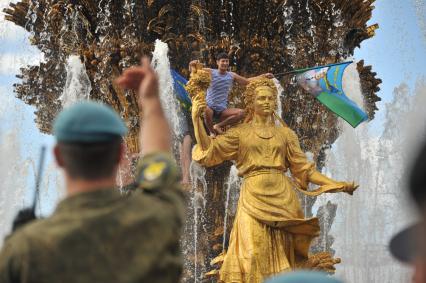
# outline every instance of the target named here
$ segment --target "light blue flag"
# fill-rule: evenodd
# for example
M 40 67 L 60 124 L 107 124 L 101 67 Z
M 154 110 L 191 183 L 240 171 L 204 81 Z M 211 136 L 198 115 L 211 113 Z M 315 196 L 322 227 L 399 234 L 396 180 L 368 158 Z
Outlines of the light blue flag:
M 368 118 L 367 114 L 353 101 L 347 97 L 343 91 L 342 81 L 345 68 L 353 62 L 345 62 L 326 66 L 304 69 L 299 71 L 297 77 L 298 84 L 304 88 L 308 92 L 316 97 L 319 101 L 333 112 L 348 122 L 351 126 L 355 128 L 362 122 L 367 120 Z

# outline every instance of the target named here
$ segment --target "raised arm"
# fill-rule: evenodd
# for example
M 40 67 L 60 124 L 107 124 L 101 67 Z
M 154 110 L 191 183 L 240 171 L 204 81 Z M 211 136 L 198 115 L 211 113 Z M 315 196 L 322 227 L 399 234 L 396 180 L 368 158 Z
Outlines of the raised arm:
M 264 77 L 271 79 L 274 77 L 273 74 L 269 73 L 266 73 L 255 77 L 247 78 L 246 78 L 242 76 L 237 74 L 238 73 L 231 72 L 235 81 L 239 84 L 245 86 L 251 81 L 254 80 Z
M 145 155 L 155 152 L 170 152 L 171 148 L 171 137 L 169 125 L 164 114 L 159 97 L 159 89 L 157 76 L 151 66 L 149 58 L 143 57 L 141 66 L 129 68 L 117 79 L 117 83 L 124 88 L 131 89 L 137 91 L 138 99 L 138 105 L 141 112 L 141 121 L 140 142 L 142 150 L 140 154 Z

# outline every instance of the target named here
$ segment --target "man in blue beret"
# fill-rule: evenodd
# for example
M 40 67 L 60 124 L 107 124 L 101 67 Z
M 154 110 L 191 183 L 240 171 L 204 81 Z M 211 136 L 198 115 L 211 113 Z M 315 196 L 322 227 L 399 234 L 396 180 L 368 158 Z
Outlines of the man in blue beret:
M 148 59 L 144 59 L 141 66 L 131 68 L 125 71 L 117 81 L 120 86 L 137 91 L 142 115 L 140 138 L 143 156 L 138 168 L 136 183 L 138 188 L 130 195 L 121 195 L 116 186 L 116 178 L 118 166 L 124 155 L 123 137 L 128 130 L 118 115 L 110 107 L 92 102 L 79 103 L 61 112 L 55 122 L 53 131 L 57 141 L 53 152 L 58 165 L 65 172 L 66 196 L 58 205 L 54 213 L 48 218 L 34 221 L 18 229 L 6 240 L 0 255 L 0 283 L 22 282 L 53 283 L 51 282 L 75 283 L 179 282 L 182 264 L 179 247 L 179 242 L 184 211 L 183 195 L 179 187 L 179 177 L 175 166 L 170 157 L 170 131 L 162 109 L 158 95 L 158 81 Z

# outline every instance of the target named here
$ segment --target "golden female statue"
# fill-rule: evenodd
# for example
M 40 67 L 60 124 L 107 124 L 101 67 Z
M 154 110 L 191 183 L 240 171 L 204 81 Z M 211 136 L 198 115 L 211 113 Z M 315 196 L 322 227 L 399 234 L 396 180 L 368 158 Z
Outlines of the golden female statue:
M 245 93 L 246 115 L 245 122 L 231 128 L 215 138 L 210 138 L 206 133 L 201 116 L 205 107 L 204 96 L 206 81 L 206 76 L 200 69 L 197 74 L 192 75 L 188 88 L 193 100 L 192 116 L 197 144 L 193 151 L 193 159 L 206 167 L 217 165 L 227 160 L 235 161 L 239 174 L 243 179 L 237 211 L 230 237 L 230 243 L 219 272 L 220 282 L 261 282 L 265 278 L 280 272 L 292 270 L 299 267 L 333 270 L 333 265 L 340 260 L 332 259 L 329 254 L 312 256 L 308 255 L 310 244 L 313 238 L 319 235 L 320 228 L 317 218 L 305 219 L 301 207 L 295 188 L 309 195 L 318 195 L 325 192 L 345 192 L 351 194 L 358 187 L 353 183 L 337 182 L 316 171 L 314 163 L 309 162 L 300 147 L 296 134 L 282 123 L 277 123 L 275 112 L 277 105 L 277 90 L 272 80 L 264 78 L 253 81 L 248 85 Z M 309 183 L 322 186 L 315 191 L 306 191 Z M 292 179 L 286 175 L 287 170 L 291 171 Z

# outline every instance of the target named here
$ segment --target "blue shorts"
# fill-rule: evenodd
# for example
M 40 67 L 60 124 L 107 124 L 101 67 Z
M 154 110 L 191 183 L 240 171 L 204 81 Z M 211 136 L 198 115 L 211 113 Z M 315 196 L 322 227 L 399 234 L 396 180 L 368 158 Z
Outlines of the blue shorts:
M 218 111 L 214 109 L 212 109 L 213 111 L 213 119 L 218 120 L 220 119 L 221 113 L 225 110 Z

